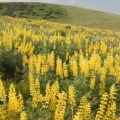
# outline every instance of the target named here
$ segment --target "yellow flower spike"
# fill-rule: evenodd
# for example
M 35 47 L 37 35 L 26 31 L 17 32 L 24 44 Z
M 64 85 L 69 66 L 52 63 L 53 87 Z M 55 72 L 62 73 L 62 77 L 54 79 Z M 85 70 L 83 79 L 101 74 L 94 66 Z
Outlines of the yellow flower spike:
M 29 78 L 29 83 L 30 95 L 33 95 L 34 91 L 34 77 L 32 73 L 30 71 L 28 76 Z
M 116 111 L 117 107 L 116 106 L 117 92 L 115 85 L 116 84 L 113 84 L 110 89 L 110 91 L 108 103 L 105 116 L 104 119 L 111 119 L 109 120 L 113 119 L 111 120 L 116 120 Z
M 62 60 L 58 58 L 57 57 L 56 66 L 56 75 L 59 76 L 61 77 L 59 78 L 63 78 L 63 73 Z
M 95 120 L 103 120 L 105 113 L 105 112 L 107 105 L 108 101 L 108 97 L 107 93 L 104 93 L 101 98 L 100 104 L 96 115 L 95 118 Z
M 46 72 L 47 74 L 47 72 L 49 68 L 47 63 L 44 63 L 41 68 L 41 75 L 44 75 Z
M 32 95 L 31 93 L 32 97 L 32 103 L 31 104 L 33 108 L 37 108 L 38 107 L 38 103 L 39 103 L 43 101 L 43 96 L 40 92 L 40 82 L 38 78 L 37 78 L 34 83 L 32 89 L 31 87 L 32 91 Z
M 83 96 L 81 100 L 80 99 L 80 104 L 78 110 L 74 116 L 73 120 L 90 120 L 91 108 L 90 104 L 87 99 L 86 96 Z
M 99 95 L 102 96 L 105 92 L 105 81 L 102 81 L 100 84 L 100 88 Z
M 74 55 L 73 56 L 77 59 L 78 59 L 78 55 L 79 55 L 77 51 L 74 51 Z
M 20 96 L 17 96 L 14 84 L 12 83 L 9 88 L 8 102 L 8 111 L 20 112 L 24 107 L 23 103 L 23 99 L 21 94 L 18 95 Z
M 51 68 L 51 70 L 54 70 L 55 64 L 55 55 L 53 51 L 48 55 L 48 62 Z
M 63 66 L 63 74 L 66 79 L 68 76 L 68 70 L 67 65 L 64 61 Z
M 90 89 L 94 89 L 96 80 L 96 75 L 95 77 L 94 71 L 91 76 L 90 83 Z
M 51 87 L 51 92 L 50 96 L 51 94 L 50 99 L 50 106 L 49 106 L 51 110 L 53 110 L 54 112 L 57 102 L 57 94 L 59 93 L 60 87 L 57 79 L 56 81 Z
M 69 52 L 66 52 L 66 62 L 69 58 Z
M 34 62 L 34 56 L 31 56 L 29 59 L 28 63 L 29 71 L 32 73 L 34 73 L 34 64 L 35 60 Z
M 120 81 L 120 67 L 119 70 L 118 69 L 115 76 L 116 78 L 116 82 L 119 83 Z
M 27 56 L 25 55 L 23 55 L 22 58 L 23 62 L 23 66 L 25 66 L 28 62 Z
M 21 93 L 19 91 L 18 97 L 19 109 L 18 107 L 19 111 L 22 111 L 24 108 L 24 101 Z
M 12 83 L 9 88 L 9 92 L 8 99 L 9 97 L 8 104 L 8 110 L 11 111 L 12 111 L 12 110 L 17 112 L 18 104 L 17 98 L 16 94 L 15 87 Z
M 107 44 L 106 46 L 105 42 L 102 41 L 100 45 L 100 53 L 101 53 L 105 54 L 107 50 Z
M 94 70 L 95 68 L 96 59 L 96 55 L 97 54 L 93 53 L 92 54 L 89 61 L 89 66 L 91 70 Z
M 101 68 L 100 79 L 101 82 L 105 81 L 106 74 L 106 70 L 103 68 Z
M 48 108 L 49 103 L 51 98 L 51 89 L 49 81 L 46 85 L 46 91 L 45 89 L 46 93 L 44 99 L 45 103 L 44 108 Z
M 82 53 L 80 53 L 79 58 L 79 66 L 82 66 L 82 63 L 84 59 L 84 57 Z
M 72 62 L 72 70 L 73 76 L 77 77 L 78 75 L 78 70 L 77 61 L 73 59 Z
M 36 68 L 35 66 L 36 70 L 36 73 L 39 74 L 40 74 L 41 66 L 41 65 L 40 61 L 37 61 L 36 64 Z
M 39 53 L 36 59 L 35 65 L 36 73 L 39 74 L 40 74 L 41 70 L 42 60 L 42 55 L 40 54 Z
M 64 120 L 64 118 L 66 107 L 67 94 L 63 91 L 62 92 L 58 94 L 58 98 L 56 107 L 54 116 L 54 120 Z
M 100 74 L 101 66 L 101 58 L 99 54 L 96 54 L 95 57 L 96 57 L 95 60 L 96 58 L 95 63 L 95 71 L 99 74 Z
M 1 76 L 0 77 L 0 102 L 1 100 L 4 104 L 6 101 L 6 97 L 7 97 L 5 89 L 2 81 Z
M 72 114 L 72 119 L 73 117 L 74 108 L 76 105 L 76 97 L 75 88 L 72 86 L 71 85 L 68 89 L 68 102 L 71 106 Z
M 85 76 L 88 76 L 89 74 L 89 64 L 87 59 L 83 59 L 85 60 L 82 60 L 80 68 L 81 68 L 81 72 L 84 73 Z
M 75 88 L 72 86 L 71 85 L 68 89 L 68 101 L 71 106 L 75 107 L 76 105 L 76 99 Z
M 26 112 L 24 112 L 24 111 L 20 113 L 20 120 L 28 120 L 28 118 Z
M 7 115 L 6 117 L 7 111 L 3 105 L 0 105 L 0 120 L 6 120 L 7 118 L 6 119 Z

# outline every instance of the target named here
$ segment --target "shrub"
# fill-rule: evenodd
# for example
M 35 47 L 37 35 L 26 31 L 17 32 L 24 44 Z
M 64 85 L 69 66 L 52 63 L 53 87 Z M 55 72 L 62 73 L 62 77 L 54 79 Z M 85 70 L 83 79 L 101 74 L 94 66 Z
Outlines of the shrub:
M 0 71 L 3 75 L 3 79 L 6 79 L 4 80 L 12 78 L 16 80 L 17 81 L 19 81 L 21 77 L 22 73 L 22 57 L 20 53 L 14 54 L 13 50 L 7 51 L 5 49 L 1 49 L 0 52 Z

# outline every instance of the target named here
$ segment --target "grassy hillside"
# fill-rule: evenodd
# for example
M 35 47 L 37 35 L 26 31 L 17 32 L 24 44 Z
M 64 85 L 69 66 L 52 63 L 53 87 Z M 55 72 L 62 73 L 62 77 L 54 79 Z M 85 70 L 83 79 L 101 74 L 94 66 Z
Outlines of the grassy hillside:
M 111 29 L 120 31 L 120 16 L 116 15 L 103 12 L 99 11 L 91 10 L 77 7 L 67 6 L 63 6 L 64 9 L 66 9 L 69 16 L 69 19 L 67 20 L 65 20 L 65 22 L 69 22 L 69 23 L 78 25 L 82 25 L 90 27 L 98 27 L 104 29 Z
M 66 17 L 67 15 L 66 10 L 62 8 L 63 7 L 57 5 L 53 5 L 41 3 L 24 3 L 20 2 L 16 3 L 12 2 L 14 3 L 0 3 L 0 12 L 3 16 L 4 15 L 15 17 L 19 17 L 28 18 L 37 19 L 35 18 L 42 19 L 54 19 L 58 18 L 57 19 Z
M 99 11 L 91 10 L 77 7 L 69 6 L 55 5 L 51 4 L 37 3 L 0 3 L 0 14 L 15 17 L 20 17 L 36 19 L 44 19 L 56 22 L 64 23 L 68 23 L 77 25 L 81 25 L 89 27 L 93 27 L 105 29 L 111 29 L 115 31 L 120 31 L 120 16 L 112 14 L 106 13 Z
M 19 18 L 6 17 L 2 16 L 0 18 L 0 88 L 0 120 L 120 120 L 120 32 L 115 32 L 107 30 L 93 29 L 86 27 L 64 24 L 49 22 L 42 20 L 31 20 Z

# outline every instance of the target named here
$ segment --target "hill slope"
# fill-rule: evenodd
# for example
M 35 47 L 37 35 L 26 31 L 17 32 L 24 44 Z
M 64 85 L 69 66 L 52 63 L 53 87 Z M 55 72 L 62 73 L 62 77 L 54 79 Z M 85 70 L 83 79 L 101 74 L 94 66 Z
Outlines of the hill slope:
M 64 23 L 68 23 L 77 25 L 81 25 L 89 27 L 95 27 L 105 29 L 111 29 L 115 31 L 120 31 L 120 16 L 103 12 L 99 11 L 91 10 L 77 7 L 71 6 L 67 6 L 57 5 L 42 3 L 0 3 L 0 14 L 15 17 L 22 17 L 36 19 L 44 19 L 56 22 Z
M 72 24 L 81 25 L 87 26 L 90 27 L 98 27 L 104 29 L 111 29 L 120 31 L 120 16 L 116 15 L 103 12 L 99 11 L 91 10 L 77 7 L 65 6 L 62 7 L 65 8 L 67 10 L 69 17 L 68 22 Z

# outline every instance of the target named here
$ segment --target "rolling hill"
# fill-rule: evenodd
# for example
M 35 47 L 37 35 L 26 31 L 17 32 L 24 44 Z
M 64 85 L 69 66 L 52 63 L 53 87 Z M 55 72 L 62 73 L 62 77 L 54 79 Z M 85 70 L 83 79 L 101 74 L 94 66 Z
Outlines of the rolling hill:
M 110 29 L 116 31 L 120 31 L 120 16 L 108 13 L 82 8 L 71 6 L 67 6 L 51 4 L 43 3 L 21 3 L 15 2 L 17 3 L 0 3 L 0 14 L 3 15 L 15 17 L 20 17 L 32 19 L 44 19 L 55 22 L 66 23 L 77 25 L 85 26 L 90 27 L 92 27 L 104 29 Z

